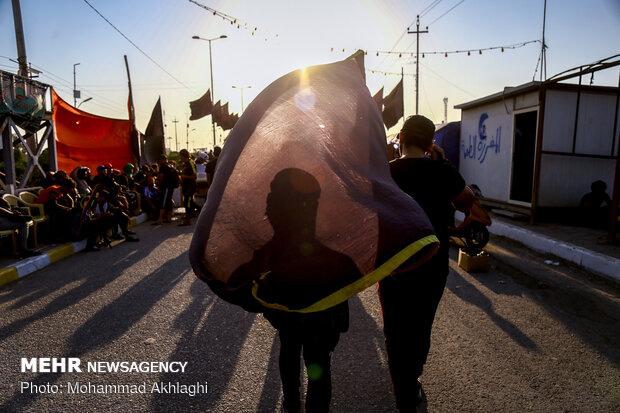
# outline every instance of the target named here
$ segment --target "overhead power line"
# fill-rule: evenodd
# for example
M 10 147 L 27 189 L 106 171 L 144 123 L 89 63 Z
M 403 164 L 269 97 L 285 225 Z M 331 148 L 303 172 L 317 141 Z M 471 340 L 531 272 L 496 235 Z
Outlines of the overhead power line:
M 428 27 L 430 26 L 446 15 L 455 8 L 464 2 L 466 0 L 461 0 L 461 1 L 448 10 L 433 21 L 429 24 L 426 26 Z
M 394 50 L 400 42 L 409 31 L 409 28 L 414 25 L 419 18 L 426 15 L 438 5 L 440 4 L 442 0 L 434 0 L 420 12 L 416 15 L 416 19 L 411 22 L 396 41 L 389 51 L 391 53 L 386 53 L 382 60 L 378 63 L 377 67 L 381 67 L 389 56 L 390 54 L 394 54 Z M 434 23 L 457 6 L 465 0 L 461 0 L 460 2 L 434 21 L 432 22 Z M 398 52 L 399 55 L 403 52 Z M 428 27 L 429 25 L 425 26 Z
M 427 14 L 443 0 L 435 0 L 418 14 L 419 17 L 422 17 Z M 412 24 L 410 26 L 414 24 L 412 22 Z
M 458 85 L 452 82 L 436 72 L 426 65 L 422 64 L 423 67 L 430 72 L 440 79 L 454 87 L 459 90 L 474 98 L 476 97 L 474 94 L 464 89 Z
M 178 83 L 187 89 L 192 90 L 182 82 L 175 77 L 164 68 L 139 47 L 113 24 L 91 4 L 86 0 L 82 0 L 90 7 L 105 21 L 113 28 L 133 46 L 159 68 Z

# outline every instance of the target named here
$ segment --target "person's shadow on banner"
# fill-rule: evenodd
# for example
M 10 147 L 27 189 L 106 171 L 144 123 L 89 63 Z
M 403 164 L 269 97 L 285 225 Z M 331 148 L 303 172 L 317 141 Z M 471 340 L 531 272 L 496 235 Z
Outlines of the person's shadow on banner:
M 228 283 L 229 288 L 248 288 L 259 275 L 257 295 L 264 302 L 283 305 L 292 310 L 302 309 L 329 295 L 359 279 L 362 275 L 355 263 L 350 257 L 327 247 L 316 239 L 316 222 L 321 188 L 314 176 L 298 168 L 288 168 L 277 173 L 271 183 L 266 203 L 266 215 L 274 231 L 272 239 L 259 249 L 255 251 L 252 259 L 235 270 Z

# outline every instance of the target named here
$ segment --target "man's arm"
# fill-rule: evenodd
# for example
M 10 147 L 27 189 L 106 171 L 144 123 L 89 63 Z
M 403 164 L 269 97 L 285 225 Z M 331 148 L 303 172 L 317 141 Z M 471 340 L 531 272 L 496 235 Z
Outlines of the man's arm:
M 469 186 L 465 186 L 461 193 L 452 201 L 453 206 L 458 210 L 462 212 L 469 212 L 474 204 L 475 196 L 472 190 Z

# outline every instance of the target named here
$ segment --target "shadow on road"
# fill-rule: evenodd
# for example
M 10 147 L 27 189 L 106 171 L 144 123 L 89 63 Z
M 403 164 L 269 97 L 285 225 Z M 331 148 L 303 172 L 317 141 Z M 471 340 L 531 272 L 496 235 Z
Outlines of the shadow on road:
M 515 283 L 517 294 L 526 295 L 535 301 L 568 329 L 580 337 L 607 359 L 620 366 L 620 301 L 616 289 L 597 283 L 590 283 L 587 278 L 588 274 L 565 262 L 558 266 L 541 265 L 546 258 L 524 248 L 509 240 L 502 240 L 489 244 L 488 248 L 492 256 L 492 263 L 498 271 L 509 276 Z M 491 284 L 480 277 L 478 280 L 487 286 Z M 523 251 L 515 256 L 514 251 Z
M 258 413 L 265 413 L 274 412 L 279 403 L 281 395 L 281 386 L 278 363 L 279 353 L 279 349 L 280 349 L 278 336 L 275 334 L 273 340 L 270 353 L 269 362 L 257 410 Z
M 189 360 L 185 373 L 181 377 L 177 374 L 164 374 L 158 379 L 164 383 L 180 381 L 189 384 L 208 381 L 208 393 L 200 393 L 193 397 L 188 397 L 183 394 L 154 394 L 150 407 L 150 411 L 170 411 L 172 405 L 175 411 L 190 411 L 194 410 L 209 411 L 215 407 L 220 400 L 235 371 L 239 356 L 256 316 L 254 313 L 248 313 L 239 307 L 227 303 L 214 296 L 205 283 L 196 279 L 189 290 L 193 300 L 174 322 L 175 328 L 184 331 L 175 351 L 169 357 L 170 361 Z M 205 312 L 206 316 L 200 326 Z
M 386 354 L 382 326 L 369 314 L 357 295 L 349 299 L 350 315 L 350 328 L 348 332 L 341 335 L 341 339 L 334 353 L 332 373 L 333 387 L 332 410 L 336 412 L 358 411 L 377 412 L 391 412 L 396 410 L 391 388 L 390 376 L 387 369 Z M 361 294 L 374 294 L 378 305 L 376 286 L 373 286 Z
M 188 255 L 182 254 L 174 259 L 167 261 L 164 265 L 143 278 L 116 299 L 105 306 L 79 328 L 70 339 L 69 349 L 64 357 L 79 357 L 87 352 L 101 347 L 119 338 L 124 334 L 136 323 L 163 297 L 168 294 L 189 270 L 186 264 Z M 62 301 L 54 300 L 55 305 L 49 305 L 37 314 L 36 320 L 47 316 L 52 312 L 60 311 L 67 306 L 75 303 L 75 299 L 81 299 L 93 292 L 93 286 L 88 288 L 80 286 L 64 295 Z M 0 411 L 17 411 L 31 404 L 36 398 L 41 397 L 40 393 L 22 393 L 18 390 L 4 405 L 0 406 Z M 61 377 L 62 373 L 44 373 L 37 376 L 30 381 L 36 385 L 54 384 Z M 119 267 L 118 272 L 112 272 L 104 279 L 97 281 L 96 286 L 100 288 L 121 274 L 122 270 Z M 20 324 L 20 328 L 28 324 L 25 322 Z M 35 321 L 26 318 L 27 322 Z
M 49 295 L 72 283 L 82 282 L 77 286 L 68 290 L 48 303 L 36 313 L 0 328 L 0 341 L 17 333 L 32 323 L 60 312 L 95 293 L 119 277 L 126 269 L 126 263 L 122 259 L 117 262 L 109 265 L 109 270 L 96 277 L 92 273 L 73 271 L 66 273 L 61 273 L 53 268 L 48 268 L 43 272 L 29 276 L 28 281 L 17 283 L 10 292 L 2 297 L 3 302 L 20 297 L 10 308 L 17 310 Z M 123 245 L 123 252 L 127 251 L 127 256 L 132 254 L 131 259 L 137 261 L 146 257 L 151 251 L 147 248 L 140 248 L 134 243 L 129 246 Z M 105 254 L 111 251 L 104 250 L 97 253 L 81 253 L 73 259 L 80 260 L 93 260 L 92 254 Z M 84 265 L 76 262 L 76 268 L 80 268 Z
M 538 346 L 514 324 L 500 315 L 494 310 L 492 302 L 480 291 L 474 285 L 470 283 L 462 277 L 455 271 L 451 269 L 448 279 L 446 287 L 459 298 L 465 301 L 475 305 L 488 314 L 491 320 L 519 345 L 528 349 L 538 351 Z

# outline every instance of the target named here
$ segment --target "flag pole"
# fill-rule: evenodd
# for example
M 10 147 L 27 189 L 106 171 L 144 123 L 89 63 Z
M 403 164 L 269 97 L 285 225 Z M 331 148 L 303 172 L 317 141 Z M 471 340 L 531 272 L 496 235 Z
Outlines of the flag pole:
M 131 137 L 132 152 L 134 153 L 135 163 L 138 164 L 141 158 L 140 153 L 139 136 L 137 132 L 134 103 L 133 100 L 132 87 L 131 83 L 130 72 L 128 62 L 127 55 L 124 55 L 124 59 L 128 78 L 129 100 L 129 115 L 132 126 Z

